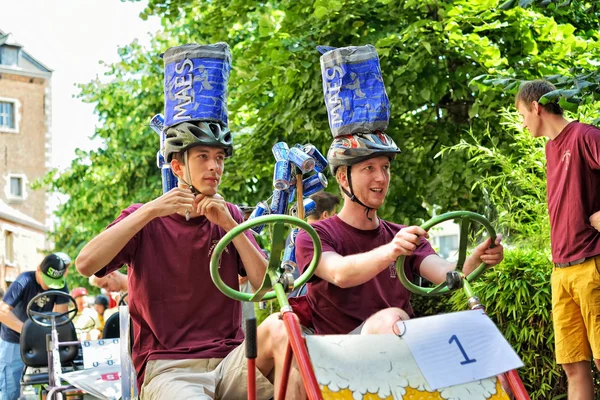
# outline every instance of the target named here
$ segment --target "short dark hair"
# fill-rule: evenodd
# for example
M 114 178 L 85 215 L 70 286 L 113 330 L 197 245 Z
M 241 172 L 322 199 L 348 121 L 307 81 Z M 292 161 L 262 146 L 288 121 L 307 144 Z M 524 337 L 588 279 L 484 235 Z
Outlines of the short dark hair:
M 337 195 L 323 191 L 322 191 L 309 196 L 316 204 L 316 215 L 320 217 L 323 212 L 327 211 L 331 213 L 333 212 L 339 203 L 340 199 Z
M 522 83 L 515 98 L 515 106 L 518 106 L 518 103 L 522 102 L 528 110 L 530 110 L 533 102 L 538 102 L 542 96 L 552 91 L 556 90 L 556 87 L 551 83 L 545 80 L 535 80 Z M 543 105 L 540 104 L 548 113 L 559 115 L 563 115 L 564 111 L 557 102 L 553 102 Z

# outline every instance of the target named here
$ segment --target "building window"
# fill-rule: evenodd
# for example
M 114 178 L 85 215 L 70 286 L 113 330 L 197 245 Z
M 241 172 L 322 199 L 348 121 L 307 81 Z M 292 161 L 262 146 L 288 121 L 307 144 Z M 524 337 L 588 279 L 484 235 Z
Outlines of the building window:
M 0 64 L 10 66 L 16 66 L 18 63 L 18 54 L 19 50 L 18 47 L 10 46 L 7 45 L 0 47 Z
M 440 249 L 438 253 L 444 258 L 448 258 L 455 257 L 458 249 L 458 243 L 459 239 L 458 235 L 450 235 L 448 236 L 443 236 L 439 237 L 439 249 Z
M 5 190 L 6 195 L 9 200 L 24 200 L 26 197 L 26 179 L 25 175 L 21 174 L 9 174 L 7 181 L 7 186 Z
M 12 129 L 15 129 L 15 106 L 13 102 L 0 101 L 0 127 Z
M 23 185 L 22 178 L 18 177 L 11 177 L 10 180 L 10 193 L 12 197 L 19 197 L 19 198 L 23 197 Z
M 6 98 L 0 97 L 0 132 L 18 133 L 19 129 L 20 115 L 20 102 L 16 99 Z

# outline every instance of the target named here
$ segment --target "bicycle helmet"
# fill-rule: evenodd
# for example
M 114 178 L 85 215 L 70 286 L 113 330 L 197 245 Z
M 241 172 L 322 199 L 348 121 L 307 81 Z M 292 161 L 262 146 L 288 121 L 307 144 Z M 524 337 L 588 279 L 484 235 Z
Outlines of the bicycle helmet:
M 381 156 L 386 156 L 393 160 L 397 154 L 402 153 L 391 137 L 381 131 L 373 133 L 342 136 L 335 138 L 328 151 L 327 158 L 331 173 L 335 176 L 337 169 L 341 166 L 347 166 L 347 176 L 349 188 L 349 192 L 342 187 L 341 190 L 353 201 L 365 207 L 365 211 L 368 219 L 371 220 L 368 213 L 374 209 L 367 206 L 356 197 L 353 192 L 351 176 L 351 167 L 356 164 L 369 159 Z
M 224 148 L 227 157 L 231 157 L 233 153 L 233 140 L 232 135 L 228 127 L 223 127 L 217 122 L 195 121 L 193 122 L 184 122 L 171 127 L 166 130 L 164 145 L 162 152 L 164 157 L 167 162 L 171 162 L 173 154 L 186 151 L 196 146 L 206 146 Z
M 341 166 L 350 166 L 374 157 L 387 156 L 392 160 L 401 152 L 391 137 L 382 132 L 375 132 L 366 134 L 348 135 L 335 138 L 328 151 L 327 158 L 331 172 L 335 175 L 337 168 Z

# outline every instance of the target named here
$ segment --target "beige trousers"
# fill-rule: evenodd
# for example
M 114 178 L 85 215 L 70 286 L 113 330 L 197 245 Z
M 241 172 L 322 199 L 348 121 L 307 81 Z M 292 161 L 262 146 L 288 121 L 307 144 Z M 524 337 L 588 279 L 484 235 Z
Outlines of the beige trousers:
M 151 360 L 147 363 L 144 380 L 141 389 L 141 400 L 167 400 L 176 399 L 186 400 L 207 399 L 242 400 L 247 399 L 247 362 L 244 351 L 246 343 L 243 343 L 223 359 L 194 359 L 172 360 Z M 263 399 L 267 400 L 273 397 L 273 385 L 256 369 L 256 375 L 257 399 Z

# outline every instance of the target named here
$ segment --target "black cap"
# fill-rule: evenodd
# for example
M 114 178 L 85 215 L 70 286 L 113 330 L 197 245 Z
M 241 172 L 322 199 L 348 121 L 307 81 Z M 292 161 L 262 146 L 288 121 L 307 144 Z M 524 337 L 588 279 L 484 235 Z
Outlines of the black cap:
M 42 278 L 44 282 L 49 288 L 54 289 L 62 289 L 65 285 L 65 280 L 64 275 L 67 269 L 67 266 L 64 261 L 61 257 L 55 254 L 50 254 L 43 259 L 40 267 L 42 274 Z

